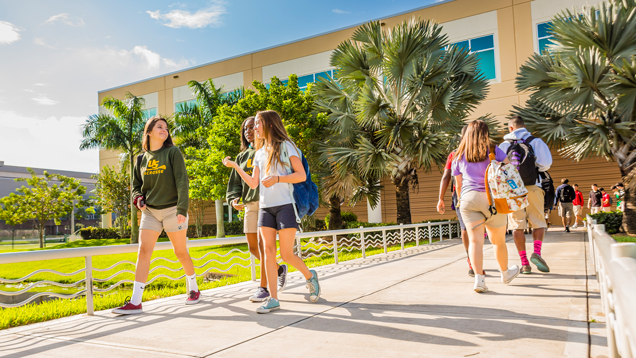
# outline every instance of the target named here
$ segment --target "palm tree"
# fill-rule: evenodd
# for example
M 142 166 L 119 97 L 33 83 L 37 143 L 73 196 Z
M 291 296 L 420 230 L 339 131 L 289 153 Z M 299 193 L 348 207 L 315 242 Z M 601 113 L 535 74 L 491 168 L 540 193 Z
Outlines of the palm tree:
M 223 105 L 235 105 L 244 95 L 244 88 L 232 92 L 224 93 L 222 87 L 216 87 L 211 78 L 203 82 L 191 81 L 187 84 L 197 100 L 195 104 L 180 104 L 173 117 L 174 131 L 175 140 L 186 155 L 186 164 L 191 163 L 198 160 L 188 156 L 188 153 L 209 148 L 207 140 L 209 129 L 213 122 L 219 108 Z M 213 193 L 208 190 L 203 190 L 191 185 L 190 191 L 191 207 L 194 217 L 198 237 L 202 236 L 202 228 L 205 209 L 210 206 Z M 223 200 L 215 200 L 217 221 L 217 237 L 224 237 Z M 189 176 L 194 180 L 197 172 L 192 165 L 188 165 Z
M 113 114 L 101 114 L 89 116 L 83 126 L 83 139 L 80 145 L 80 150 L 97 148 L 123 151 L 128 158 L 130 174 L 133 170 L 135 158 L 141 151 L 141 141 L 146 120 L 143 110 L 146 101 L 141 97 L 137 97 L 127 92 L 123 101 L 110 97 L 105 98 L 102 103 L 103 107 Z M 137 210 L 130 197 L 131 215 L 131 243 L 138 243 L 138 233 Z M 131 175 L 130 188 L 133 184 L 133 175 Z
M 628 234 L 636 235 L 636 124 L 636 0 L 611 0 L 586 8 L 579 14 L 566 10 L 552 18 L 552 43 L 544 54 L 534 54 L 521 68 L 516 81 L 517 90 L 530 92 L 530 98 L 523 107 L 516 106 L 513 112 L 522 116 L 528 127 L 551 145 L 558 148 L 562 156 L 580 161 L 593 157 L 602 157 L 616 162 L 625 182 L 629 183 L 625 195 L 626 208 L 623 217 L 623 228 Z
M 347 109 L 351 119 L 355 118 L 358 129 L 349 132 L 349 146 L 343 146 L 333 150 L 356 165 L 362 177 L 378 177 L 388 174 L 396 188 L 398 223 L 411 223 L 409 191 L 418 187 L 418 169 L 430 171 L 434 163 L 442 164 L 448 152 L 450 139 L 459 129 L 468 115 L 487 94 L 488 81 L 478 70 L 478 58 L 460 47 L 448 46 L 446 34 L 442 34 L 442 27 L 433 21 L 412 19 L 403 22 L 392 29 L 383 30 L 379 22 L 366 23 L 356 30 L 352 38 L 341 43 L 334 52 L 330 64 L 335 67 L 337 80 L 324 79 L 333 83 L 332 88 L 339 86 L 351 102 Z

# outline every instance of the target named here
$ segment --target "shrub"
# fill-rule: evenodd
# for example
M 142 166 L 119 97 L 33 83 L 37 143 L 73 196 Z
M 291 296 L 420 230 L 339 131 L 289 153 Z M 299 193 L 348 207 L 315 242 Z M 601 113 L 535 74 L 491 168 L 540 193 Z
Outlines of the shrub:
M 119 230 L 116 228 L 105 228 L 89 227 L 81 228 L 79 232 L 83 240 L 102 239 L 120 239 Z
M 618 233 L 621 228 L 622 224 L 623 213 L 620 211 L 614 211 L 612 212 L 600 212 L 596 214 L 590 215 L 593 219 L 595 219 L 597 224 L 601 224 L 605 225 L 605 229 L 608 234 L 613 234 Z
M 341 218 L 343 223 L 343 227 L 348 228 L 347 223 L 350 222 L 355 222 L 359 219 L 355 213 L 347 211 L 341 211 Z M 330 214 L 326 214 L 324 221 L 325 225 L 325 229 L 329 229 L 329 226 Z

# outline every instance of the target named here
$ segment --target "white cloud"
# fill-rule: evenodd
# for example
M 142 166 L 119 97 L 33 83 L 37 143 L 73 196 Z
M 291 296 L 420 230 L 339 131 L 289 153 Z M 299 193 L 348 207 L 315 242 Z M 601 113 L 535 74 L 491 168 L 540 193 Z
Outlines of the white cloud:
M 163 25 L 173 28 L 179 28 L 183 27 L 192 28 L 203 28 L 208 26 L 217 27 L 222 25 L 221 15 L 227 13 L 224 1 L 215 1 L 208 8 L 202 9 L 194 13 L 190 13 L 190 11 L 180 10 L 173 10 L 164 14 L 159 11 L 146 11 L 153 19 L 165 21 Z
M 350 12 L 349 11 L 345 11 L 337 8 L 335 9 L 333 9 L 332 12 L 338 14 L 350 14 Z
M 60 102 L 51 99 L 42 94 L 41 94 L 37 97 L 31 99 L 33 100 L 39 104 L 42 105 L 54 105 Z
M 148 64 L 148 68 L 151 69 L 158 68 L 160 64 L 161 59 L 160 55 L 150 50 L 148 50 L 147 46 L 135 46 L 132 51 L 135 54 L 140 56 L 146 60 Z
M 74 22 L 71 21 L 68 13 L 62 13 L 57 15 L 51 16 L 48 20 L 44 22 L 44 24 L 57 22 L 58 21 L 63 23 L 67 25 L 78 27 L 84 27 L 85 23 L 84 23 L 83 19 L 79 18 L 78 21 Z
M 85 117 L 51 117 L 43 119 L 26 116 L 10 111 L 0 110 L 0 131 L 3 135 L 3 139 L 0 143 L 0 152 L 6 165 L 24 166 L 49 169 L 58 169 L 88 172 L 97 172 L 99 165 L 99 150 L 80 151 L 79 146 L 82 139 L 81 126 L 85 121 Z
M 34 90 L 28 89 L 24 89 L 24 91 L 28 92 L 32 92 L 30 93 L 34 92 Z
M 45 46 L 46 45 L 43 39 L 41 38 L 34 38 L 33 40 L 34 44 L 42 46 Z
M 21 35 L 18 33 L 20 29 L 11 23 L 3 21 L 0 21 L 0 44 L 10 44 L 19 40 Z
M 34 86 L 46 86 L 46 84 L 42 83 L 35 83 Z

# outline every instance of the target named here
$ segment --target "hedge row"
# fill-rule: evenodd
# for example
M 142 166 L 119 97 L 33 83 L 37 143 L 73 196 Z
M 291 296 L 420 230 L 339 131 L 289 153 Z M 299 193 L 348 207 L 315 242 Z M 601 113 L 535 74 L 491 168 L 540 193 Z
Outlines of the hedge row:
M 601 224 L 605 225 L 605 229 L 608 234 L 614 234 L 618 233 L 621 228 L 622 224 L 623 213 L 620 211 L 614 211 L 612 212 L 600 212 L 596 214 L 590 215 L 593 219 L 595 219 L 597 224 Z
M 103 228 L 91 227 L 88 227 L 80 229 L 79 233 L 83 240 L 102 239 L 120 239 L 121 237 L 119 233 L 119 228 Z

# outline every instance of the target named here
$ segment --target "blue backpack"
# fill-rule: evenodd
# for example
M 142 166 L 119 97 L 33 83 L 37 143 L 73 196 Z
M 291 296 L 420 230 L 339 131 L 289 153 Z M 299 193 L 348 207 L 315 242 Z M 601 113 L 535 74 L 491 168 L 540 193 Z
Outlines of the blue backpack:
M 312 181 L 308 163 L 303 153 L 298 149 L 306 175 L 306 181 L 289 185 L 295 205 L 294 206 L 296 217 L 296 221 L 300 224 L 302 218 L 307 215 L 313 215 L 318 208 L 319 204 L 318 188 L 314 182 Z M 281 162 L 287 164 L 289 169 L 288 168 L 290 174 L 293 170 L 291 164 L 286 142 L 281 143 Z

